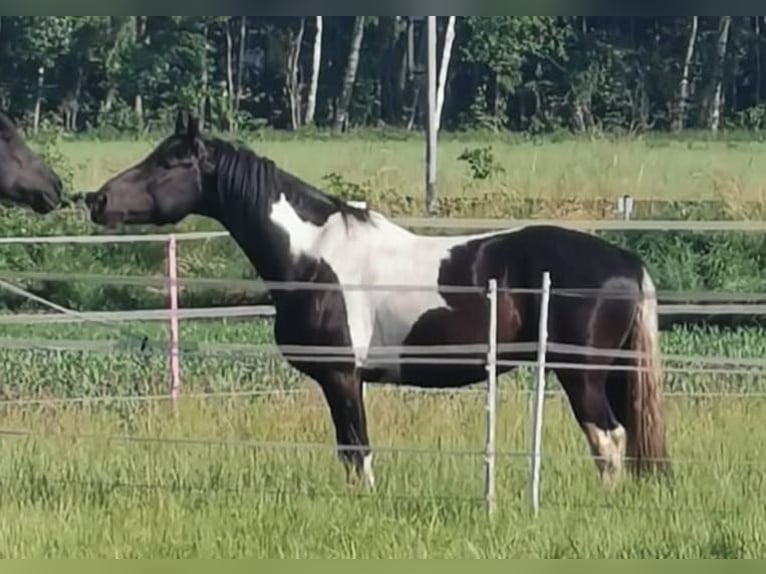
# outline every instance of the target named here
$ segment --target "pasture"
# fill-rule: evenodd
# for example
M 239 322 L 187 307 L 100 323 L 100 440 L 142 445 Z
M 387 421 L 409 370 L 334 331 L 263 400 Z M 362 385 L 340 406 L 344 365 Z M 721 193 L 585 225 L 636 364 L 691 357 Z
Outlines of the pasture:
M 766 196 L 766 168 L 760 160 L 766 148 L 766 143 L 752 140 L 717 141 L 674 139 L 652 136 L 642 139 L 564 139 L 560 141 L 526 141 L 490 135 L 462 136 L 443 134 L 438 149 L 438 193 L 448 197 L 481 196 L 502 193 L 511 198 L 542 198 L 565 204 L 595 198 L 616 198 L 628 193 L 639 199 L 762 201 Z M 397 195 L 412 195 L 420 199 L 423 191 L 424 144 L 420 135 L 412 134 L 400 139 L 385 139 L 377 137 L 303 138 L 299 137 L 243 138 L 253 149 L 314 185 L 327 186 L 326 176 L 334 173 L 349 181 L 368 185 L 374 194 L 388 189 Z M 116 172 L 145 156 L 157 141 L 148 139 L 143 141 L 63 141 L 58 152 L 71 166 L 75 190 L 94 190 Z M 473 179 L 467 162 L 458 159 L 464 150 L 478 149 L 491 145 L 495 165 L 503 169 L 487 179 Z M 392 207 L 381 204 L 383 210 Z
M 335 454 L 331 421 L 317 388 L 275 358 L 211 353 L 211 343 L 263 343 L 271 340 L 268 321 L 182 321 L 182 398 L 175 411 L 167 400 L 126 398 L 166 394 L 168 382 L 164 324 L 134 324 L 125 329 L 96 325 L 0 326 L 0 339 L 118 341 L 115 353 L 0 349 L 2 355 L 0 535 L 0 556 L 218 557 L 759 557 L 765 552 L 766 511 L 760 500 L 766 463 L 766 384 L 760 374 L 670 372 L 665 376 L 670 444 L 676 475 L 672 488 L 629 482 L 609 494 L 601 487 L 582 435 L 560 394 L 546 399 L 541 514 L 533 520 L 529 510 L 527 478 L 530 435 L 529 371 L 501 378 L 498 414 L 498 512 L 490 523 L 483 507 L 484 394 L 475 391 L 433 394 L 370 387 L 368 417 L 379 485 L 376 494 L 347 488 Z M 472 179 L 465 165 L 455 159 L 462 150 L 485 142 L 454 139 L 440 145 L 440 192 L 449 196 L 481 196 L 499 189 L 508 196 L 572 200 L 571 216 L 579 200 L 628 194 L 648 198 L 762 200 L 766 171 L 758 160 L 764 144 L 749 142 L 615 141 L 536 143 L 495 141 L 493 154 L 505 171 L 487 180 Z M 253 141 L 253 147 L 314 184 L 332 171 L 376 189 L 421 196 L 423 141 L 339 140 Z M 2 249 L 5 270 L 67 271 L 161 276 L 161 255 L 127 246 Z M 151 149 L 151 142 L 98 142 L 63 142 L 59 151 L 71 167 L 76 190 L 90 189 Z M 766 330 L 742 329 L 732 332 L 688 329 L 662 334 L 663 353 L 756 358 L 766 356 Z M 135 288 L 86 290 L 93 298 L 78 296 L 82 283 L 54 286 L 32 282 L 38 291 L 62 304 L 96 310 L 119 296 L 120 308 L 163 305 L 163 294 Z M 241 256 L 228 247 L 214 249 L 207 243 L 182 247 L 183 275 L 220 277 L 248 275 Z M 90 232 L 91 227 L 72 211 L 42 220 L 13 214 L 13 234 Z M 158 350 L 147 357 L 137 354 L 137 337 L 146 335 Z M 755 393 L 750 396 L 720 397 L 716 393 Z M 57 401 L 88 396 L 88 401 Z
M 332 426 L 317 388 L 274 359 L 187 357 L 183 358 L 183 397 L 174 412 L 168 400 L 97 400 L 100 395 L 154 395 L 167 392 L 165 353 L 144 361 L 131 355 L 38 351 L 3 351 L 6 401 L 39 397 L 93 397 L 93 402 L 3 402 L 2 429 L 32 433 L 3 436 L 0 556 L 93 556 L 450 557 L 589 556 L 634 557 L 761 556 L 765 549 L 762 535 L 766 513 L 756 499 L 763 490 L 766 398 L 716 397 L 694 398 L 683 393 L 742 388 L 757 392 L 758 377 L 669 376 L 668 412 L 676 478 L 673 490 L 628 482 L 611 494 L 602 491 L 583 439 L 561 395 L 546 400 L 542 512 L 536 520 L 530 516 L 527 489 L 528 458 L 518 454 L 529 450 L 529 372 L 501 378 L 498 415 L 498 510 L 493 523 L 487 520 L 482 502 L 483 394 L 477 390 L 428 395 L 383 387 L 369 389 L 369 415 L 380 487 L 375 495 L 348 488 L 334 452 Z M 721 336 L 677 332 L 665 337 L 664 351 L 762 356 L 766 332 Z M 268 341 L 268 324 L 185 323 L 182 342 Z M 108 326 L 5 327 L 3 337 L 100 340 L 118 336 Z M 152 338 L 163 336 L 163 325 L 137 325 Z M 273 396 L 246 395 L 275 387 L 287 392 Z M 237 397 L 198 397 L 198 393 L 242 393 Z

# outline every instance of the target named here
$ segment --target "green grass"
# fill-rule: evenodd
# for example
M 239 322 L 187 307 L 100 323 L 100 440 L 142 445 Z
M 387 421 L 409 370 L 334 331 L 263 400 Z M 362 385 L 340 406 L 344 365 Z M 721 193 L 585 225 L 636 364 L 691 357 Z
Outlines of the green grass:
M 766 171 L 759 159 L 766 143 L 742 140 L 716 141 L 650 137 L 643 139 L 581 139 L 527 141 L 475 135 L 445 137 L 440 143 L 439 194 L 450 199 L 439 205 L 445 217 L 614 217 L 614 199 L 626 193 L 658 201 L 717 200 L 721 205 L 665 205 L 655 215 L 685 219 L 763 217 L 763 193 Z M 356 186 L 375 208 L 392 215 L 416 215 L 422 213 L 423 138 L 375 139 L 361 135 L 332 139 L 271 136 L 251 139 L 248 143 L 299 176 L 334 193 Z M 620 243 L 643 256 L 661 290 L 757 291 L 766 288 L 766 263 L 763 237 L 756 234 L 704 233 L 649 233 L 602 233 L 610 241 Z M 9 273 L 31 270 L 94 274 L 164 275 L 164 245 L 144 245 L 4 246 L 0 249 L 0 270 Z M 115 141 L 63 140 L 56 149 L 57 161 L 71 172 L 74 190 L 95 189 L 114 174 L 146 156 L 156 141 Z M 120 286 L 54 282 L 27 282 L 35 292 L 62 304 L 82 309 L 119 309 L 162 305 L 162 292 Z M 252 266 L 231 240 L 211 240 L 183 243 L 179 250 L 179 270 L 182 277 L 254 277 Z M 0 211 L 0 228 L 4 235 L 45 235 L 105 233 L 91 224 L 83 210 L 69 209 L 39 218 L 17 209 Z M 504 170 L 487 180 L 472 179 L 468 165 L 457 159 L 464 149 L 493 145 L 493 157 Z M 240 294 L 238 288 L 218 293 L 198 290 L 184 290 L 182 305 L 235 304 Z M 192 216 L 174 229 L 220 229 L 215 222 Z M 25 304 L 20 299 L 3 295 L 0 306 L 15 309 Z M 327 174 L 339 175 L 334 184 L 323 180 Z M 129 232 L 142 232 L 148 227 L 126 228 Z
M 527 459 L 500 454 L 498 458 L 498 512 L 491 523 L 485 518 L 482 503 L 483 398 L 476 396 L 404 396 L 388 391 L 370 391 L 368 403 L 370 430 L 376 447 L 377 492 L 373 495 L 345 484 L 343 472 L 333 453 L 330 419 L 317 394 L 263 401 L 182 399 L 175 415 L 167 405 L 145 405 L 132 423 L 131 437 L 162 437 L 169 442 L 109 441 L 108 437 L 124 434 L 123 421 L 115 413 L 87 408 L 16 409 L 3 417 L 3 428 L 32 429 L 41 436 L 4 438 L 0 467 L 0 556 L 165 557 L 758 557 L 766 550 L 762 535 L 766 511 L 753 497 L 764 490 L 762 466 L 766 445 L 762 422 L 766 409 L 763 400 L 701 402 L 675 398 L 669 402 L 671 445 L 678 461 L 673 489 L 627 481 L 613 493 L 602 490 L 582 437 L 561 398 L 547 401 L 544 431 L 543 508 L 537 520 L 530 516 L 527 497 Z M 528 450 L 528 403 L 523 397 L 502 395 L 499 410 L 498 449 L 504 453 Z M 321 443 L 309 448 L 280 448 L 269 441 Z M 434 453 L 390 452 L 394 448 L 442 450 Z M 268 446 L 242 445 L 242 441 L 268 441 Z M 456 450 L 478 452 L 475 456 L 449 453 Z M 196 445 L 174 439 L 200 440 Z
M 267 322 L 198 322 L 182 321 L 181 344 L 190 348 L 182 361 L 182 398 L 175 412 L 166 400 L 100 400 L 83 404 L 51 401 L 60 398 L 167 394 L 166 326 L 137 323 L 123 330 L 93 326 L 0 326 L 0 338 L 120 340 L 121 352 L 107 354 L 0 350 L 0 429 L 32 432 L 34 436 L 0 434 L 0 557 L 78 556 L 131 557 L 190 556 L 357 557 L 759 557 L 765 553 L 766 511 L 760 501 L 766 457 L 766 398 L 695 398 L 673 394 L 667 400 L 671 453 L 677 464 L 673 489 L 628 481 L 609 494 L 600 486 L 583 437 L 561 396 L 547 399 L 544 431 L 543 512 L 534 520 L 529 511 L 526 458 L 507 454 L 529 450 L 529 372 L 502 377 L 498 425 L 498 512 L 489 523 L 482 506 L 483 394 L 426 395 L 373 387 L 368 393 L 368 415 L 379 488 L 373 496 L 345 485 L 343 470 L 335 458 L 331 420 L 317 387 L 275 357 L 209 356 L 209 343 L 265 343 L 272 340 Z M 444 139 L 440 145 L 439 194 L 477 199 L 472 214 L 505 216 L 516 212 L 516 199 L 543 198 L 562 217 L 588 216 L 582 202 L 625 194 L 654 199 L 719 199 L 731 204 L 762 199 L 766 168 L 758 161 L 764 144 L 744 141 L 679 141 L 670 139 L 527 142 L 464 137 Z M 396 197 L 422 195 L 422 139 L 380 140 L 353 137 L 321 141 L 275 138 L 251 142 L 254 148 L 315 185 L 331 172 L 376 191 L 384 212 L 400 212 Z M 763 281 L 760 241 L 675 235 L 663 239 L 646 236 L 621 239 L 648 257 L 662 288 L 757 288 Z M 163 273 L 162 246 L 34 247 L 0 249 L 0 269 L 147 275 Z M 75 190 L 90 190 L 147 153 L 154 142 L 72 142 L 61 143 L 60 151 L 72 167 Z M 761 358 L 766 356 L 766 330 L 681 330 L 662 335 L 664 353 Z M 158 290 L 35 283 L 33 290 L 62 304 L 93 310 L 163 306 L 165 296 Z M 181 247 L 182 276 L 253 276 L 249 265 L 231 242 L 205 242 Z M 762 375 L 706 375 L 690 372 L 665 374 L 667 392 L 766 392 Z M 21 235 L 95 232 L 81 213 L 70 211 L 41 219 L 4 211 L 3 234 Z M 471 180 L 467 166 L 456 159 L 463 149 L 491 144 L 504 171 L 490 180 Z M 196 393 L 241 393 L 274 388 L 301 392 L 282 396 L 193 397 Z M 160 351 L 145 357 L 137 353 L 137 336 L 147 335 Z M 182 304 L 190 305 L 226 295 L 184 293 Z M 164 442 L 112 440 L 108 437 L 163 438 Z M 185 229 L 216 226 L 192 219 L 180 226 Z M 305 448 L 283 448 L 278 442 L 305 443 Z M 3 299 L 10 308 L 22 306 L 19 300 Z
M 32 432 L 33 436 L 2 436 L 4 457 L 0 458 L 0 556 L 71 556 L 468 557 L 755 557 L 763 554 L 766 510 L 752 498 L 762 492 L 766 447 L 766 398 L 694 398 L 671 394 L 667 399 L 671 454 L 676 461 L 674 489 L 628 480 L 613 493 L 602 490 L 582 435 L 561 395 L 546 400 L 542 513 L 534 520 L 529 511 L 526 458 L 513 455 L 530 449 L 529 395 L 519 389 L 530 385 L 530 373 L 501 377 L 498 425 L 498 512 L 488 523 L 482 506 L 483 393 L 428 395 L 371 386 L 366 399 L 379 486 L 374 496 L 345 484 L 344 473 L 335 456 L 330 418 L 318 388 L 279 360 L 183 358 L 182 398 L 175 413 L 167 400 L 70 403 L 0 404 L 0 429 Z M 129 355 L 3 351 L 0 369 L 5 399 L 167 393 L 166 354 L 143 361 Z M 762 357 L 766 346 L 766 331 L 742 330 L 730 333 L 674 332 L 662 337 L 666 353 Z M 182 323 L 181 343 L 270 342 L 268 322 L 186 322 Z M 124 335 L 106 326 L 3 326 L 0 337 L 60 339 L 116 339 Z M 689 375 L 666 376 L 668 391 L 763 391 L 761 378 Z M 278 387 L 299 391 L 287 396 L 189 397 L 196 392 L 247 391 Z M 161 346 L 165 336 L 165 325 L 143 324 L 131 327 Z
M 564 141 L 522 142 L 486 137 L 471 139 L 443 138 L 438 147 L 438 192 L 446 196 L 500 192 L 515 196 L 563 200 L 619 197 L 627 193 L 639 198 L 687 200 L 720 199 L 763 200 L 766 168 L 760 159 L 766 147 L 764 142 L 682 141 L 658 138 L 606 140 L 571 139 Z M 316 185 L 323 185 L 323 176 L 334 172 L 353 182 L 369 182 L 373 190 L 391 189 L 402 195 L 423 196 L 424 143 L 420 138 L 404 140 L 374 140 L 350 137 L 335 139 L 272 139 L 245 141 L 258 153 L 272 158 L 283 168 Z M 74 188 L 79 191 L 96 189 L 116 173 L 143 158 L 158 141 L 131 141 L 99 142 L 74 140 L 61 142 L 60 151 L 74 170 Z M 480 147 L 492 145 L 495 161 L 505 170 L 490 180 L 472 181 L 467 164 L 457 159 L 464 149 Z

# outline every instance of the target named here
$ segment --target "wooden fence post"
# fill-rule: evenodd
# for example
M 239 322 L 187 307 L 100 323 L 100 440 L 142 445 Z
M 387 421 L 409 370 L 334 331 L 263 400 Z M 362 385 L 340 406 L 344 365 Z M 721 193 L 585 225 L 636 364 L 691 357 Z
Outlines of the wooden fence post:
M 177 243 L 175 235 L 171 234 L 168 239 L 167 249 L 168 283 L 168 295 L 170 315 L 169 329 L 170 335 L 169 360 L 170 372 L 170 392 L 174 405 L 179 395 L 180 389 L 180 368 L 179 345 L 178 300 L 177 250 Z

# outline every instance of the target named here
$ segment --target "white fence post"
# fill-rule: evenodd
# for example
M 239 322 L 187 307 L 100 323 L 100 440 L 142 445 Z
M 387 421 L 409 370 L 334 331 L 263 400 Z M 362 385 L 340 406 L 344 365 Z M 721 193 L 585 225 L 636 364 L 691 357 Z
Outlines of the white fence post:
M 531 464 L 531 478 L 530 482 L 531 492 L 531 501 L 533 512 L 537 516 L 540 504 L 541 449 L 542 437 L 543 410 L 545 390 L 545 371 L 548 334 L 548 322 L 550 291 L 550 275 L 547 271 L 543 274 L 539 320 L 539 334 L 537 364 L 537 376 L 533 417 L 532 457 Z
M 170 312 L 170 347 L 169 352 L 170 374 L 170 392 L 174 405 L 178 397 L 180 390 L 180 369 L 179 346 L 178 300 L 177 251 L 177 243 L 175 235 L 171 234 L 168 239 L 167 250 L 169 308 Z
M 489 310 L 488 346 L 487 363 L 488 385 L 487 389 L 486 402 L 487 429 L 485 449 L 485 496 L 488 515 L 492 515 L 495 508 L 495 451 L 496 433 L 497 359 L 497 283 L 496 279 L 490 279 L 488 288 Z

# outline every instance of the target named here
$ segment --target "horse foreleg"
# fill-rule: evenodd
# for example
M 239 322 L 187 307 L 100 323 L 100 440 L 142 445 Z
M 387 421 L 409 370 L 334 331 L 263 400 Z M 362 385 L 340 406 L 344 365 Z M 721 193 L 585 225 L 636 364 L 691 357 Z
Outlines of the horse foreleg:
M 370 489 L 374 489 L 375 481 L 372 466 L 372 454 L 367 433 L 366 417 L 362 389 L 362 382 L 357 376 L 351 373 L 334 372 L 319 381 L 328 404 L 335 428 L 338 448 L 338 456 L 346 468 L 348 482 L 352 483 L 362 478 Z

